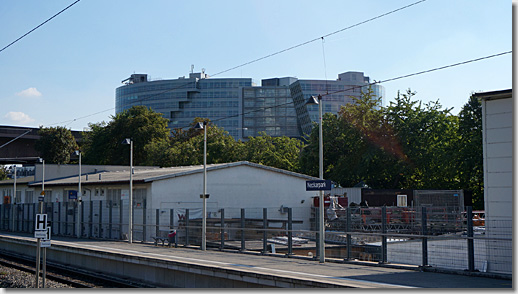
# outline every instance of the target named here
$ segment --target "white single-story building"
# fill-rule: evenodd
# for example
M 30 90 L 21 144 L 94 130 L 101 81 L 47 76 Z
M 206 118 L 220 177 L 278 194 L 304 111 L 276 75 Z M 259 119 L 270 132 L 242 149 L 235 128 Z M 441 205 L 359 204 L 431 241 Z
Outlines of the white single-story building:
M 207 200 L 207 212 L 209 218 L 218 218 L 222 208 L 226 217 L 239 218 L 242 208 L 246 208 L 246 218 L 263 219 L 263 208 L 268 208 L 268 219 L 286 219 L 288 206 L 293 212 L 293 219 L 298 223 L 292 229 L 310 229 L 312 198 L 318 195 L 318 191 L 306 191 L 306 180 L 317 180 L 317 178 L 280 169 L 244 161 L 240 162 L 207 165 L 207 192 L 210 196 Z M 202 200 L 199 195 L 203 193 L 203 165 L 194 166 L 159 168 L 145 168 L 135 169 L 133 175 L 133 203 L 135 219 L 141 217 L 143 208 L 154 211 L 159 210 L 161 215 L 160 223 L 169 222 L 167 214 L 172 208 L 177 212 L 189 209 L 191 218 L 201 218 Z M 122 199 L 123 203 L 129 199 L 129 167 L 125 167 L 126 170 L 104 171 L 96 171 L 81 175 L 82 201 L 99 201 L 117 203 Z M 69 191 L 78 189 L 78 175 L 45 180 L 45 202 L 67 202 Z M 33 189 L 35 195 L 40 195 L 42 182 L 38 180 L 28 184 L 28 189 Z M 146 217 L 146 223 L 154 223 L 154 217 L 149 212 Z M 175 215 L 176 221 L 182 216 Z

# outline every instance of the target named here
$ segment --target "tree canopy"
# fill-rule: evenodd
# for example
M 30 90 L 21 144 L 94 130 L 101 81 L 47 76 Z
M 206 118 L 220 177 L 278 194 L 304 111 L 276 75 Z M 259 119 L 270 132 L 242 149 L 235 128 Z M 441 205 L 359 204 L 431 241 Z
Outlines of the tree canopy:
M 466 104 L 458 116 L 451 114 L 451 109 L 444 109 L 438 101 L 426 103 L 413 99 L 416 93 L 409 90 L 404 93 L 399 93 L 388 106 L 382 107 L 380 101 L 373 98 L 372 92 L 368 91 L 352 103 L 342 107 L 338 115 L 325 114 L 323 118 L 324 156 L 324 177 L 334 181 L 344 187 L 351 187 L 363 182 L 373 188 L 398 189 L 465 189 L 473 192 L 474 206 L 479 209 L 483 207 L 481 192 L 483 183 L 482 162 L 481 107 L 474 97 Z M 318 130 L 316 123 L 300 156 L 300 164 L 301 172 L 314 176 L 318 176 Z
M 300 150 L 303 144 L 300 140 L 284 137 L 272 137 L 263 132 L 260 136 L 249 138 L 247 142 L 237 141 L 225 130 L 212 124 L 209 119 L 195 118 L 191 124 L 190 128 L 186 130 L 180 129 L 173 130 L 171 138 L 156 141 L 146 146 L 146 153 L 147 155 L 146 164 L 150 165 L 169 166 L 175 166 L 203 164 L 203 130 L 198 130 L 194 128 L 197 122 L 205 121 L 207 129 L 207 164 L 234 162 L 237 161 L 248 161 L 294 171 L 298 171 L 298 159 Z
M 467 189 L 471 191 L 474 205 L 475 207 L 482 208 L 484 204 L 483 169 L 483 153 L 482 130 L 482 105 L 480 100 L 472 94 L 468 101 L 463 107 L 459 114 L 459 140 L 457 149 L 458 155 L 456 164 L 458 168 L 460 184 L 463 189 Z
M 35 148 L 40 154 L 43 159 L 48 163 L 61 164 L 69 163 L 71 154 L 78 149 L 77 143 L 70 130 L 64 127 L 57 126 L 59 127 L 50 127 L 46 128 L 42 127 L 37 131 L 41 138 L 35 142 Z
M 0 166 L 0 181 L 3 180 L 7 179 L 7 171 L 5 166 L 1 165 Z
M 84 143 L 84 162 L 88 164 L 104 164 L 129 165 L 129 146 L 121 144 L 124 139 L 129 138 L 133 140 L 133 157 L 134 165 L 141 165 L 145 163 L 147 155 L 145 146 L 149 144 L 154 144 L 158 141 L 168 139 L 170 131 L 167 127 L 167 119 L 163 118 L 160 114 L 144 106 L 135 106 L 112 117 L 111 121 L 107 123 L 103 122 L 94 124 L 90 124 L 91 131 L 83 133 Z

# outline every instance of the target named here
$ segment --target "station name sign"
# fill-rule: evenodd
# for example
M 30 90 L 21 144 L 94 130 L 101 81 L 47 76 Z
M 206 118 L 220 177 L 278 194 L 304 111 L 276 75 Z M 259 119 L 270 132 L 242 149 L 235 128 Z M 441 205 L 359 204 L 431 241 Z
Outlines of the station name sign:
M 306 191 L 314 191 L 327 190 L 331 190 L 332 188 L 332 184 L 331 180 L 312 180 L 310 181 L 306 181 Z

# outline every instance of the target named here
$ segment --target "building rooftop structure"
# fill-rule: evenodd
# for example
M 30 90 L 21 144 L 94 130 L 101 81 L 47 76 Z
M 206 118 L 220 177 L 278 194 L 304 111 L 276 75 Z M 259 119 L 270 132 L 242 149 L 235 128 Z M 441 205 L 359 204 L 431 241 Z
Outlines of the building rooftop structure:
M 194 166 L 164 167 L 165 168 L 151 167 L 140 167 L 140 169 L 135 169 L 132 178 L 135 183 L 143 183 L 189 175 L 203 172 L 203 165 L 196 165 Z M 129 167 L 121 166 L 116 170 L 101 170 L 88 173 L 83 173 L 82 178 L 82 185 L 111 184 L 123 183 L 127 184 L 129 180 Z M 309 180 L 314 180 L 316 178 L 302 174 L 246 161 L 240 161 L 240 162 L 213 164 L 207 164 L 207 171 L 222 169 L 239 166 L 247 166 L 276 172 Z M 45 179 L 45 187 L 71 185 L 77 185 L 79 176 L 75 175 L 65 174 L 64 177 Z M 41 186 L 42 182 L 40 178 L 39 180 L 32 182 L 27 182 L 29 186 Z M 5 180 L 7 181 L 0 181 L 0 185 L 10 183 L 13 181 Z

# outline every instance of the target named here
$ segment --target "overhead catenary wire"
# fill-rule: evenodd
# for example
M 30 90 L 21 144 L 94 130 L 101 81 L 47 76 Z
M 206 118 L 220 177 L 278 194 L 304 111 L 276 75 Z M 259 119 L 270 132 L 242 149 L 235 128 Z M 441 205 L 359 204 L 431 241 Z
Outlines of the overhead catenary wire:
M 324 38 L 334 35 L 353 28 L 372 21 L 408 8 L 426 1 L 427 0 L 421 0 L 416 2 L 415 2 L 382 14 L 343 28 L 324 35 L 313 39 L 290 47 L 276 52 L 253 60 L 242 64 L 216 73 L 211 75 L 213 77 L 248 65 L 283 53 L 314 42 L 320 40 L 324 43 Z M 115 109 L 115 107 L 100 112 L 82 117 L 61 122 L 62 123 L 66 122 L 71 123 L 84 118 L 88 117 L 111 110 Z M 178 89 L 179 88 L 173 88 L 163 92 L 152 95 L 147 97 L 143 99 L 139 99 L 138 102 L 140 102 L 165 93 L 171 91 Z M 49 125 L 56 125 L 61 123 L 55 123 Z M 186 84 L 179 87 L 181 87 L 189 84 L 193 82 L 191 82 Z
M 48 22 L 71 7 L 80 1 L 81 0 L 77 0 L 71 4 L 54 15 L 45 21 L 29 31 L 23 35 L 12 42 L 1 49 L 0 48 L 0 52 L 4 51 L 6 49 L 22 39 L 34 31 Z
M 233 67 L 216 73 L 210 76 L 215 76 L 237 69 L 257 62 L 286 52 L 309 44 L 328 37 L 342 32 L 375 20 L 408 8 L 426 1 L 427 0 L 421 0 L 410 4 L 393 10 L 368 19 L 349 26 L 324 35 L 304 42 L 290 47 L 267 55 Z
M 454 67 L 488 59 L 512 53 L 512 50 L 503 52 L 482 57 L 464 61 L 451 64 L 430 69 L 386 79 L 377 81 L 363 85 L 352 86 L 352 87 L 346 89 L 323 93 L 320 95 L 323 97 L 330 95 L 336 94 L 370 86 L 402 79 L 420 75 L 436 71 Z M 210 121 L 215 122 L 248 114 L 268 109 L 285 106 L 293 103 L 293 101 L 288 102 L 280 104 L 256 109 L 250 111 L 228 116 L 222 117 L 215 119 L 213 119 Z M 107 111 L 114 109 L 115 108 L 111 108 L 100 112 L 83 117 L 83 118 L 91 116 Z M 177 129 L 182 129 L 189 128 L 192 126 L 190 124 L 185 126 L 174 128 Z M 193 83 L 190 82 L 173 89 L 178 89 L 181 87 Z M 162 93 L 174 90 L 169 88 L 169 90 L 161 92 Z M 65 122 L 75 121 L 82 118 L 67 121 Z
M 399 76 L 369 83 L 362 85 L 358 85 L 347 88 L 348 89 L 339 90 L 332 92 L 328 92 L 320 94 L 323 98 L 326 96 L 340 93 L 355 90 L 355 89 L 369 87 L 378 84 L 385 83 L 428 73 L 453 67 L 471 63 L 488 59 L 512 53 L 512 50 L 508 51 L 486 56 L 465 61 L 447 65 L 434 68 L 413 73 Z M 280 104 L 261 108 L 256 109 L 236 115 L 232 115 L 212 120 L 210 121 L 214 122 L 256 112 L 268 109 L 284 106 L 295 103 L 292 101 Z M 190 124 L 189 126 L 179 128 L 177 129 L 189 128 Z
M 197 82 L 193 81 L 190 81 L 179 86 L 165 90 L 161 92 L 154 94 L 148 96 L 144 98 L 138 99 L 137 102 L 142 104 L 142 102 L 146 100 L 166 93 L 169 92 L 180 89 L 186 86 Z M 114 107 L 107 109 L 81 117 L 56 123 L 50 124 L 50 126 L 66 123 L 65 126 L 74 122 L 78 120 L 93 116 L 102 113 L 115 109 L 115 107 Z

